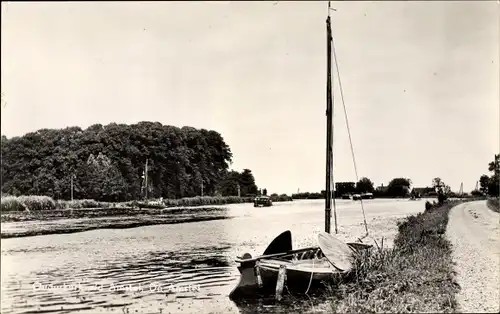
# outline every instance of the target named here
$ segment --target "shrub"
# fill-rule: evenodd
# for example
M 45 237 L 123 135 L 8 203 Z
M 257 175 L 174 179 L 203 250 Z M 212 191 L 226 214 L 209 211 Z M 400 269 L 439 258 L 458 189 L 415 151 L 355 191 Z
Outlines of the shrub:
M 45 196 L 29 195 L 31 196 L 23 196 L 17 197 L 11 196 L 1 197 L 1 211 L 21 211 L 28 210 L 32 211 L 47 210 L 52 210 L 56 209 L 56 203 L 51 197 Z
M 2 212 L 7 211 L 21 211 L 26 209 L 24 205 L 20 202 L 19 198 L 14 196 L 2 196 L 1 199 L 1 210 Z
M 490 198 L 487 200 L 487 204 L 490 209 L 496 212 L 500 212 L 500 203 L 499 198 Z
M 292 201 L 292 197 L 289 196 L 285 194 L 277 195 L 279 194 L 273 194 L 270 196 L 271 200 L 271 201 L 275 202 Z
M 425 206 L 425 210 L 428 211 L 432 209 L 433 205 L 431 202 L 427 201 L 426 200 Z
M 443 204 L 447 199 L 447 196 L 443 193 L 439 193 L 438 196 L 438 202 L 439 204 Z
M 484 196 L 484 193 L 480 192 L 482 191 L 477 190 L 473 190 L 471 193 L 471 195 L 475 197 Z

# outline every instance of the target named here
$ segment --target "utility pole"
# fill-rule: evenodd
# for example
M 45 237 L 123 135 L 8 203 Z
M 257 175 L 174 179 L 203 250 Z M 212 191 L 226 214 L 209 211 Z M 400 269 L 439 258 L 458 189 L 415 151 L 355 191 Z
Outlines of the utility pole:
M 237 183 L 238 197 L 241 197 L 240 189 L 240 185 L 238 184 Z
M 203 196 L 204 192 L 203 194 L 204 190 L 203 192 L 204 187 L 203 183 L 203 179 L 202 178 L 201 185 L 201 195 L 203 198 L 204 194 Z
M 148 196 L 148 159 L 146 159 L 145 170 L 145 199 L 147 202 Z
M 74 187 L 73 180 L 75 175 L 72 173 L 71 176 L 71 181 L 70 179 L 71 183 L 71 202 L 73 202 L 73 191 Z

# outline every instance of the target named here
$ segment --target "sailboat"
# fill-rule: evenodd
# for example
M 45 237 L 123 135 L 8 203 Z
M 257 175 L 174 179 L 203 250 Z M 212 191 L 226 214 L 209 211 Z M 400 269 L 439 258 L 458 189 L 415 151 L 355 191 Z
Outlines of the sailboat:
M 327 120 L 326 172 L 325 219 L 325 232 L 321 232 L 318 236 L 318 246 L 309 247 L 293 250 L 292 245 L 292 236 L 289 230 L 285 231 L 273 240 L 261 256 L 253 257 L 248 252 L 236 259 L 240 276 L 239 282 L 229 295 L 230 299 L 234 300 L 263 293 L 274 291 L 277 299 L 280 300 L 285 284 L 288 291 L 301 291 L 306 293 L 311 289 L 326 281 L 337 280 L 348 275 L 354 269 L 354 256 L 362 250 L 367 249 L 372 245 L 355 242 L 345 243 L 330 234 L 331 207 L 333 202 L 335 225 L 335 233 L 337 233 L 337 220 L 335 208 L 335 199 L 333 193 L 333 117 L 333 106 L 331 65 L 332 61 L 332 37 L 330 17 L 330 3 L 328 3 L 328 16 L 326 21 L 327 33 L 327 106 L 326 114 Z M 365 227 L 367 231 L 365 218 Z

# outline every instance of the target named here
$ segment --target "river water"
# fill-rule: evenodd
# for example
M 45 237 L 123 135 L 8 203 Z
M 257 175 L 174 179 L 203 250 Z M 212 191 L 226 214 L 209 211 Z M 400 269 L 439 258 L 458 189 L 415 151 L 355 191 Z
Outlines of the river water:
M 239 276 L 234 259 L 246 252 L 256 255 L 261 255 L 272 239 L 285 230 L 291 230 L 295 248 L 316 244 L 316 234 L 324 228 L 324 200 L 304 200 L 290 202 L 276 203 L 271 208 L 255 208 L 250 204 L 226 205 L 228 219 L 187 223 L 149 226 L 127 229 L 102 229 L 70 234 L 45 235 L 1 240 L 2 263 L 1 272 L 1 313 L 165 313 L 225 313 L 256 312 L 255 304 L 236 304 L 229 300 L 228 295 L 237 282 Z M 396 231 L 394 219 L 419 212 L 424 209 L 423 201 L 394 200 L 368 200 L 363 202 L 370 232 L 389 237 Z M 337 200 L 339 237 L 354 240 L 364 234 L 363 219 L 360 203 L 349 200 Z M 272 312 L 281 307 L 259 303 L 260 309 L 265 308 Z

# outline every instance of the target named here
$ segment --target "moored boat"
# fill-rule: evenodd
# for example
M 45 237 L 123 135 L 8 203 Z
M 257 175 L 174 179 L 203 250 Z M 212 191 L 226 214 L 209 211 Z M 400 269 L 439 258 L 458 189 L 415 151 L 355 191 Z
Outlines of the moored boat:
M 270 197 L 266 196 L 257 196 L 254 200 L 254 207 L 260 207 L 258 206 L 268 207 L 272 206 L 272 201 Z
M 320 287 L 327 282 L 332 283 L 349 275 L 353 268 L 353 258 L 361 250 L 369 248 L 372 246 L 358 242 L 345 243 L 337 239 L 329 233 L 321 232 L 318 237 L 319 246 L 292 250 L 291 231 L 285 231 L 273 240 L 262 256 L 253 258 L 250 254 L 246 253 L 235 261 L 239 264 L 238 269 L 241 275 L 238 284 L 228 296 L 232 299 L 236 299 L 274 292 L 277 299 L 281 299 L 281 294 L 285 285 L 288 291 L 292 292 L 306 293 L 311 289 Z

